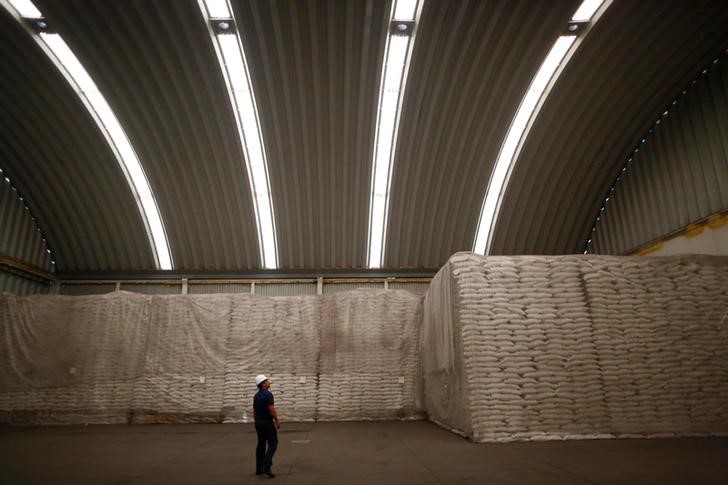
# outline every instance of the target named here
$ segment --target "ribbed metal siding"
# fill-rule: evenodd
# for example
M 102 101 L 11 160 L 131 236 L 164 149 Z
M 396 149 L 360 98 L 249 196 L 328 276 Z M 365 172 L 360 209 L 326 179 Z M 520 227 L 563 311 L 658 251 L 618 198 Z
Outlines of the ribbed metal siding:
M 165 284 L 143 283 L 122 283 L 120 286 L 120 290 L 150 295 L 166 295 L 181 294 L 182 284 Z
M 338 283 L 334 282 L 330 283 L 324 282 L 322 291 L 324 294 L 331 293 L 335 293 L 345 291 L 349 291 L 362 288 L 375 289 L 384 289 L 384 282 L 352 282 Z
M 255 289 L 255 294 L 263 296 L 290 296 L 313 295 L 317 295 L 317 283 L 260 283 L 256 282 Z
M 65 284 L 61 283 L 59 291 L 59 294 L 64 295 L 85 295 L 106 294 L 115 291 L 116 285 L 112 283 L 105 283 L 72 284 Z
M 18 260 L 45 271 L 52 272 L 51 256 L 48 252 L 41 233 L 29 210 L 27 210 L 23 200 L 20 200 L 17 190 L 6 180 L 4 174 L 0 172 L 0 256 L 5 256 Z
M 395 282 L 397 281 L 388 283 L 388 289 L 400 289 L 408 291 L 420 295 L 425 295 L 430 286 L 430 282 Z
M 0 293 L 6 292 L 22 296 L 37 294 L 47 294 L 50 288 L 50 284 L 26 278 L 7 272 L 0 267 Z
M 702 72 L 669 109 L 666 114 L 659 117 L 660 122 L 644 136 L 644 143 L 638 144 L 639 151 L 633 153 L 603 210 L 592 234 L 592 242 L 589 247 L 590 252 L 602 254 L 627 254 L 649 242 L 667 235 L 714 213 L 728 209 L 728 55 L 724 54 Z
M 615 1 L 585 38 L 551 92 L 533 126 L 516 164 L 503 200 L 494 235 L 491 254 L 557 254 L 582 252 L 596 214 L 627 156 L 665 107 L 694 77 L 696 73 L 728 45 L 728 3 L 723 0 L 692 2 L 653 0 Z
M 230 293 L 250 293 L 250 284 L 244 283 L 234 283 L 204 284 L 189 282 L 188 287 L 188 294 L 207 294 Z

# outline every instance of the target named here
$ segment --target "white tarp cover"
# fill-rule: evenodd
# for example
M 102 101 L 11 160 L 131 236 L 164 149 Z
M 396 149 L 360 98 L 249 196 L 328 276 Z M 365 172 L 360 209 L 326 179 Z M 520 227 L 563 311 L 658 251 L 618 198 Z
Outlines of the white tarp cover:
M 117 292 L 99 296 L 0 296 L 0 422 L 37 423 L 213 422 L 250 420 L 255 374 L 264 373 L 270 377 L 280 416 L 288 420 L 386 419 L 417 416 L 416 395 L 419 382 L 417 344 L 422 313 L 422 297 L 405 291 L 367 289 L 321 296 L 269 297 L 235 294 L 154 296 Z
M 421 365 L 423 380 L 426 384 L 426 391 L 423 396 L 424 407 L 427 411 L 429 419 L 460 434 L 471 435 L 472 429 L 470 421 L 468 389 L 462 356 L 459 321 L 453 314 L 452 298 L 453 280 L 450 276 L 450 262 L 446 264 L 434 278 L 424 301 L 424 317 L 421 335 Z
M 728 258 L 695 256 L 657 258 L 653 257 L 555 256 L 484 257 L 468 253 L 455 254 L 434 280 L 426 299 L 421 352 L 427 410 L 446 426 L 471 436 L 475 441 L 498 441 L 639 436 L 711 435 L 728 433 Z M 452 376 L 453 386 L 444 385 L 444 376 Z M 464 388 L 461 394 L 451 392 L 453 387 Z

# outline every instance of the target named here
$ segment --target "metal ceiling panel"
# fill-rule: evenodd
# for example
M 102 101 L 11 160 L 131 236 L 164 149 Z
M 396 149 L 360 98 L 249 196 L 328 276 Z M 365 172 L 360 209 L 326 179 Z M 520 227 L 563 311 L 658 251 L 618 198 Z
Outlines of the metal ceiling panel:
M 624 165 L 624 169 L 610 196 L 591 235 L 590 252 L 602 254 L 629 254 L 645 244 L 668 235 L 702 219 L 728 208 L 728 52 L 705 68 L 659 119 L 659 123 L 646 133 L 636 152 L 628 156 L 632 161 Z
M 53 272 L 54 268 L 51 262 L 51 257 L 40 230 L 24 201 L 20 199 L 17 191 L 5 177 L 4 173 L 0 172 L 0 257 L 8 257 L 30 265 L 48 272 Z
M 218 61 L 196 0 L 158 1 L 37 0 L 37 5 L 87 68 L 124 127 L 145 170 L 165 224 L 177 272 L 255 272 L 261 268 L 251 194 L 237 128 Z M 372 155 L 378 94 L 391 0 L 231 0 L 251 71 L 267 154 L 282 272 L 354 270 L 365 266 Z M 578 5 L 580 0 L 426 0 L 421 15 L 404 99 L 392 178 L 385 265 L 389 269 L 438 268 L 453 252 L 471 249 L 488 179 L 509 125 L 534 74 Z M 615 0 L 579 47 L 548 97 L 514 168 L 495 230 L 492 251 L 498 254 L 581 252 L 598 209 L 628 154 L 662 109 L 716 53 L 728 45 L 728 2 L 713 0 L 681 2 Z M 23 29 L 3 11 L 0 20 L 0 166 L 10 175 L 43 229 L 62 274 L 149 271 L 155 267 L 143 223 L 125 179 L 104 138 L 74 92 Z M 635 224 L 650 226 L 654 221 L 635 219 Z
M 380 76 L 390 5 L 389 1 L 364 0 L 360 1 L 275 1 L 241 0 L 232 2 L 250 67 L 267 153 L 279 244 L 279 266 L 283 269 L 344 268 L 360 268 L 365 266 L 372 152 Z
M 657 117 L 703 66 L 728 45 L 728 3 L 723 1 L 669 2 L 659 0 L 646 0 L 638 2 L 615 1 L 590 32 L 571 60 L 546 101 L 516 164 L 502 206 L 493 241 L 492 254 L 553 254 L 582 252 L 596 214 L 628 155 Z
M 482 203 L 490 174 L 503 140 L 523 95 L 544 58 L 578 6 L 578 1 L 489 1 L 440 0 L 425 2 L 419 24 L 403 107 L 398 145 L 394 165 L 385 260 L 385 267 L 439 267 L 456 251 L 471 250 Z
M 49 293 L 50 286 L 49 283 L 26 278 L 6 271 L 0 268 L 0 293 L 5 292 L 12 293 L 19 296 L 24 296 L 36 294 L 45 294 Z
M 49 247 L 54 251 L 58 270 L 83 270 L 103 268 L 130 269 L 152 269 L 155 265 L 137 207 L 123 174 L 101 133 L 75 93 L 55 67 L 31 38 L 4 9 L 0 10 L 0 165 L 21 194 L 47 238 Z
M 147 1 L 101 2 L 94 0 L 76 0 L 66 1 L 38 0 L 37 5 L 74 51 L 96 82 L 124 128 L 144 168 L 165 225 L 175 268 L 190 270 L 248 269 L 261 267 L 249 183 L 236 126 L 224 81 L 206 26 L 197 3 L 193 1 Z

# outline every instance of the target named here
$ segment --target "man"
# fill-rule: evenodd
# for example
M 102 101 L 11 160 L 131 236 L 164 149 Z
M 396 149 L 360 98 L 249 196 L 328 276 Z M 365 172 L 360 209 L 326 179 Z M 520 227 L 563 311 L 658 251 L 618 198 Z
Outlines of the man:
M 280 427 L 280 422 L 274 404 L 273 394 L 269 391 L 270 383 L 267 377 L 263 374 L 256 376 L 255 381 L 259 390 L 255 395 L 253 401 L 253 411 L 258 441 L 256 451 L 256 475 L 265 474 L 272 479 L 275 475 L 272 471 L 272 459 L 278 446 L 277 431 Z

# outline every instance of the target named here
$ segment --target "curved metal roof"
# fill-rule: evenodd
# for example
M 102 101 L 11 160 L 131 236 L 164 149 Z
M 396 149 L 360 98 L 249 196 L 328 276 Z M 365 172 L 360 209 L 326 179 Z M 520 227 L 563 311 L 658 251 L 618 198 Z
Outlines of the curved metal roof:
M 154 265 L 142 222 L 124 176 L 101 133 L 77 96 L 57 70 L 27 34 L 5 11 L 0 9 L 0 140 L 0 165 L 24 198 L 46 236 L 56 259 L 57 267 L 66 270 L 92 270 L 153 269 Z
M 386 267 L 439 267 L 453 252 L 472 249 L 478 218 L 490 174 L 505 136 L 523 95 L 544 58 L 578 6 L 579 1 L 519 2 L 457 1 L 428 1 L 423 8 L 409 79 L 412 86 L 405 95 L 400 131 L 399 149 L 395 159 L 386 258 Z
M 159 205 L 177 271 L 254 271 L 261 268 L 250 188 L 232 109 L 208 31 L 195 0 L 108 2 L 92 0 L 36 0 L 36 4 L 81 60 L 115 111 L 137 153 Z M 381 65 L 391 2 L 387 0 L 335 1 L 231 1 L 249 64 L 268 158 L 271 192 L 275 211 L 280 271 L 362 268 L 365 264 L 372 153 Z M 394 162 L 385 261 L 386 268 L 437 268 L 455 251 L 471 249 L 491 168 L 526 88 L 555 39 L 562 33 L 580 1 L 426 0 L 417 29 Z M 673 2 L 615 0 L 578 48 L 546 100 L 515 165 L 493 237 L 493 254 L 582 252 L 593 220 L 624 159 L 658 114 L 706 62 L 728 46 L 728 3 L 721 1 Z M 74 92 L 16 22 L 0 8 L 0 163 L 26 198 L 55 255 L 59 272 L 152 270 L 154 266 L 143 224 L 125 179 L 105 141 Z
M 716 57 L 680 94 L 658 118 L 623 164 L 623 168 L 609 193 L 609 199 L 602 202 L 598 221 L 593 226 L 588 247 L 589 252 L 605 254 L 629 254 L 666 235 L 673 234 L 691 224 L 704 220 L 728 207 L 728 131 L 725 127 L 728 117 L 728 52 L 724 51 L 720 57 Z
M 720 1 L 685 2 L 652 1 L 614 2 L 591 31 L 571 60 L 547 99 L 515 166 L 496 227 L 492 254 L 555 254 L 583 252 L 595 218 L 627 155 L 669 103 L 728 43 L 728 3 Z
M 233 3 L 252 75 L 267 153 L 272 195 L 275 209 L 279 248 L 279 265 L 282 269 L 305 268 L 360 268 L 365 266 L 371 164 L 379 80 L 389 12 L 388 2 L 270 2 L 241 1 Z
M 16 188 L 12 186 L 11 181 L 0 170 L 0 228 L 4 229 L 0 233 L 0 264 L 9 260 L 18 261 L 48 273 L 55 271 L 51 254 L 45 243 L 44 237 L 24 200 L 20 198 Z
M 89 72 L 115 112 L 137 153 L 159 205 L 176 268 L 207 270 L 236 268 L 245 270 L 260 267 L 251 199 L 243 157 L 220 69 L 203 19 L 195 2 L 160 2 L 37 1 L 39 8 L 62 35 Z

